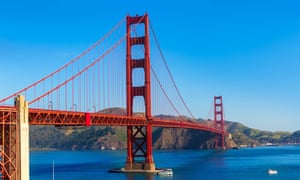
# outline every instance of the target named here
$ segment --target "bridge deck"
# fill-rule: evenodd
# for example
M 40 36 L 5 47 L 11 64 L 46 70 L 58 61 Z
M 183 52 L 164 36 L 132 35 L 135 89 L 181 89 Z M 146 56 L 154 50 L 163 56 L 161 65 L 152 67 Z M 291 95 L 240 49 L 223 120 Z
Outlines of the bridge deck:
M 60 125 L 83 126 L 144 126 L 148 124 L 145 117 L 135 116 L 118 115 L 95 113 L 91 113 L 70 111 L 54 110 L 29 108 L 29 121 L 30 125 Z M 193 129 L 212 132 L 218 134 L 223 134 L 222 130 L 214 128 L 199 122 L 194 122 L 186 120 L 182 120 L 162 119 L 154 117 L 150 123 L 154 127 L 177 128 L 182 128 Z M 9 118 L 15 116 L 16 111 L 15 107 L 11 106 L 0 106 L 0 123 L 10 123 Z

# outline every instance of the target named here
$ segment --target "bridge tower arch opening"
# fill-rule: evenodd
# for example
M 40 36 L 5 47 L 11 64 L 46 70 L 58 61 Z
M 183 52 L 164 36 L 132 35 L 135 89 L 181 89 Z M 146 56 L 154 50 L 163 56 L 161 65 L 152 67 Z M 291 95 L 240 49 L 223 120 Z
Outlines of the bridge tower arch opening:
M 127 116 L 134 116 L 133 106 L 135 97 L 142 97 L 144 101 L 145 116 L 147 121 L 145 126 L 127 126 L 127 157 L 125 167 L 126 170 L 144 170 L 155 171 L 155 164 L 153 160 L 152 149 L 152 129 L 151 96 L 150 73 L 150 51 L 149 42 L 148 15 L 146 14 L 143 16 L 127 16 L 127 32 L 126 55 L 126 83 L 127 105 Z M 144 83 L 141 85 L 135 85 L 133 82 L 133 71 L 137 69 L 142 69 L 144 79 Z M 143 50 L 142 57 L 137 57 L 132 51 L 136 46 L 140 46 Z M 134 25 L 145 26 L 141 28 L 143 32 L 142 35 L 134 33 L 135 29 L 131 27 Z

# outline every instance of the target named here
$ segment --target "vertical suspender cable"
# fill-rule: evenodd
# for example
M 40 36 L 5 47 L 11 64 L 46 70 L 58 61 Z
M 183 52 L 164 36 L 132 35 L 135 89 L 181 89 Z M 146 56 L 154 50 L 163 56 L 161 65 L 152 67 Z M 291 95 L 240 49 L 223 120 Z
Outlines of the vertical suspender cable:
M 97 70 L 98 74 L 97 82 L 98 88 L 98 92 L 97 90 L 98 94 L 98 98 L 97 96 L 98 104 L 98 108 L 97 106 L 98 112 L 101 108 L 100 103 L 100 95 L 101 97 L 100 93 L 101 95 L 100 84 L 100 78 L 101 80 L 100 75 L 100 62 L 98 62 Z

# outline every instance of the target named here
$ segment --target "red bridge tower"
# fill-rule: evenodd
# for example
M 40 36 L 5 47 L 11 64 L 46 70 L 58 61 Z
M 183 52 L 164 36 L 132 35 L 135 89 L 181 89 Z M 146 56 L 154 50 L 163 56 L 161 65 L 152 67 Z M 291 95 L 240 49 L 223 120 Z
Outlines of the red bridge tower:
M 220 149 L 218 148 L 225 149 L 225 131 L 224 122 L 223 105 L 222 96 L 215 96 L 214 99 L 214 120 L 215 128 L 223 130 L 221 135 L 217 135 L 215 141 L 215 148 Z
M 127 170 L 148 170 L 152 171 L 155 170 L 155 165 L 153 160 L 152 151 L 152 127 L 151 123 L 152 119 L 151 108 L 151 99 L 150 76 L 150 55 L 149 40 L 148 19 L 148 15 L 146 14 L 143 16 L 127 16 L 127 34 L 126 57 L 126 70 L 127 104 L 127 116 L 134 116 L 133 107 L 133 101 L 134 97 L 141 96 L 144 98 L 145 110 L 145 115 L 147 122 L 147 126 L 127 126 L 127 158 L 125 168 Z M 144 70 L 144 84 L 141 86 L 133 86 L 133 69 L 140 68 Z M 135 57 L 132 50 L 132 47 L 137 45 L 143 46 L 144 52 L 144 57 L 140 59 L 135 59 L 132 57 Z M 136 25 L 139 24 L 144 24 L 144 35 L 142 36 L 135 35 L 131 30 L 131 25 Z

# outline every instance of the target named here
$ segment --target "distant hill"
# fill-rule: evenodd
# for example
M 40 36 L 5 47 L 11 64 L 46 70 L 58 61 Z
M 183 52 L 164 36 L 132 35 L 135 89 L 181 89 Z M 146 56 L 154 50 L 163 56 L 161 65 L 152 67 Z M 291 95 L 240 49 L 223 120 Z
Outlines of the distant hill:
M 98 127 L 94 126 L 90 127 L 72 127 L 64 126 L 60 127 L 50 126 L 30 126 L 30 144 L 31 150 L 84 150 L 127 149 L 126 136 L 126 127 Z M 214 133 L 206 132 L 188 129 L 172 128 L 153 128 L 153 149 L 208 149 L 213 148 L 214 138 Z M 263 131 L 247 127 L 240 123 L 234 122 L 226 122 L 225 125 L 230 136 L 226 138 L 227 148 L 244 145 L 259 145 L 267 143 L 292 143 L 297 140 L 300 141 L 300 130 L 293 133 L 287 132 L 275 132 Z M 119 108 L 112 108 L 101 111 L 103 113 L 125 114 L 125 109 Z M 159 118 L 168 119 L 184 118 L 187 120 L 192 120 L 187 117 L 175 117 L 164 115 L 160 115 Z M 196 120 L 206 124 L 211 124 L 214 122 L 201 119 Z
M 293 133 L 289 132 L 279 131 L 276 132 L 266 131 L 250 128 L 240 123 L 236 122 L 226 122 L 226 127 L 228 132 L 231 133 L 233 141 L 238 145 L 250 145 L 254 144 L 256 145 L 260 145 L 268 143 L 277 144 L 281 144 L 294 143 L 296 139 L 300 140 L 300 131 L 297 131 Z

